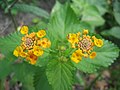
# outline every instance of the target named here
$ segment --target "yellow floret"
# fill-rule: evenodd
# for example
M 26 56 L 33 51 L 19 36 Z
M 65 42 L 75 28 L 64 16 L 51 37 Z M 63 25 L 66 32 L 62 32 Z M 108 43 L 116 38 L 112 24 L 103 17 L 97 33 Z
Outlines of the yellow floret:
M 82 59 L 82 54 L 83 56 L 82 50 L 79 49 L 74 52 L 73 53 L 71 57 L 71 60 L 75 62 L 75 63 L 79 63 Z
M 26 26 L 22 26 L 20 30 L 21 34 L 28 34 L 28 27 Z
M 20 56 L 21 52 L 23 52 L 23 50 L 21 46 L 17 46 L 13 53 L 13 55 L 17 56 L 16 57 Z
M 42 40 L 38 40 L 37 43 L 38 45 L 43 47 L 44 48 L 49 48 L 51 45 L 50 39 L 49 41 L 47 38 L 43 38 Z
M 103 45 L 103 40 L 99 39 L 95 39 L 94 42 L 94 44 L 98 47 L 102 47 Z
M 93 59 L 96 57 L 96 52 L 92 52 L 90 55 L 90 58 Z
M 67 40 L 68 38 L 68 41 L 72 44 L 78 43 L 79 39 L 79 37 L 80 33 L 76 34 L 69 34 Z
M 35 46 L 34 45 L 33 50 L 34 55 L 39 56 L 43 55 L 43 51 L 39 46 Z
M 88 30 L 86 29 L 84 29 L 83 32 L 84 35 L 88 34 Z
M 40 38 L 44 37 L 46 34 L 45 30 L 40 30 L 37 32 L 37 36 Z

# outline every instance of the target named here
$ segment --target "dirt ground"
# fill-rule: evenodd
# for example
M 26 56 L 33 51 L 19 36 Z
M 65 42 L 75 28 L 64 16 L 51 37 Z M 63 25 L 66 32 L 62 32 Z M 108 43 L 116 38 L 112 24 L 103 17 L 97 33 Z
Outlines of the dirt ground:
M 9 15 L 4 13 L 4 12 L 0 7 L 0 36 L 4 36 L 10 33 L 11 32 L 15 31 L 14 25 Z M 37 18 L 41 18 L 39 17 L 38 17 L 32 14 L 28 13 L 19 12 L 16 16 L 14 16 L 15 19 L 19 27 L 21 24 L 28 25 L 32 25 L 32 20 L 37 17 Z M 37 1 L 37 3 L 38 7 L 42 8 L 48 12 L 50 13 L 51 10 L 55 3 L 55 0 L 49 0 L 51 1 L 45 0 L 41 0 Z

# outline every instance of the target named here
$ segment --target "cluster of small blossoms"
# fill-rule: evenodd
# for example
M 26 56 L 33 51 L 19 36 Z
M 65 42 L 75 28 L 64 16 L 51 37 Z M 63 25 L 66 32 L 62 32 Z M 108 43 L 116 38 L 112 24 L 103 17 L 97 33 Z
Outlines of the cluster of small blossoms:
M 37 32 L 33 32 L 28 34 L 28 27 L 26 26 L 22 26 L 20 30 L 21 34 L 22 34 L 24 35 L 21 40 L 22 41 L 20 46 L 17 46 L 13 53 L 16 57 L 22 57 L 26 59 L 26 60 L 32 64 L 35 64 L 37 60 L 38 57 L 43 55 L 44 51 L 45 48 L 49 48 L 51 45 L 51 44 L 50 40 L 44 37 L 46 34 L 45 30 L 40 30 Z
M 72 53 L 71 60 L 75 62 L 76 63 L 80 62 L 82 59 L 82 57 L 88 58 L 88 57 L 92 59 L 94 59 L 96 56 L 97 55 L 95 51 L 93 51 L 94 46 L 99 47 L 99 48 L 103 46 L 103 40 L 99 39 L 94 36 L 89 36 L 88 34 L 88 30 L 83 30 L 83 32 L 81 33 L 79 32 L 75 34 L 76 33 L 72 33 L 68 34 L 67 38 L 70 43 L 71 43 L 71 47 L 74 48 L 78 49 L 76 51 Z

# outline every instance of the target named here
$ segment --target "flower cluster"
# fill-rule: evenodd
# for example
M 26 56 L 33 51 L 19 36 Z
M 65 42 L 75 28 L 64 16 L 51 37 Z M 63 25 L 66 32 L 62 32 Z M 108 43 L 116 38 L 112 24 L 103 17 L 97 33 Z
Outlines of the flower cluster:
M 22 33 L 20 34 L 26 35 L 22 37 L 21 41 L 22 41 L 20 46 L 17 46 L 13 53 L 16 57 L 20 57 L 19 56 L 24 58 L 29 62 L 32 64 L 35 64 L 37 60 L 38 57 L 43 55 L 44 51 L 45 48 L 49 48 L 51 45 L 51 44 L 50 40 L 44 37 L 46 34 L 45 30 L 40 30 L 36 33 L 37 32 L 33 32 L 28 34 L 28 27 L 26 26 L 22 26 L 20 32 Z
M 78 49 L 76 51 L 72 53 L 71 60 L 72 60 L 76 63 L 80 62 L 82 59 L 82 57 L 88 58 L 88 57 L 92 59 L 94 59 L 96 56 L 97 55 L 95 51 L 93 51 L 94 46 L 101 47 L 103 46 L 103 40 L 99 39 L 94 36 L 92 36 L 92 37 L 87 34 L 89 33 L 88 30 L 83 30 L 83 32 L 81 33 L 79 32 L 75 34 L 76 33 L 72 33 L 68 34 L 67 39 L 69 40 L 67 41 L 71 43 L 71 47 L 74 48 Z

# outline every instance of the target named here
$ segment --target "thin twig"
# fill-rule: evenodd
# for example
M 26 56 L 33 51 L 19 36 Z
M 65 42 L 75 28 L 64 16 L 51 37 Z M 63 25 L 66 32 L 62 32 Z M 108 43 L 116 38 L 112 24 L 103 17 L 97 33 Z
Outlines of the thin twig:
M 6 5 L 8 9 L 9 16 L 10 16 L 15 28 L 16 31 L 17 29 L 17 23 L 11 12 L 11 8 L 19 1 L 17 0 L 15 0 L 10 6 L 6 0 L 4 0 L 4 2 Z
M 2 90 L 2 80 L 0 78 L 0 90 Z
M 20 0 L 15 0 L 13 3 L 8 6 L 8 9 L 10 9 Z
M 101 73 L 98 74 L 98 75 L 91 83 L 85 90 L 91 90 L 92 87 L 99 78 L 101 75 Z

